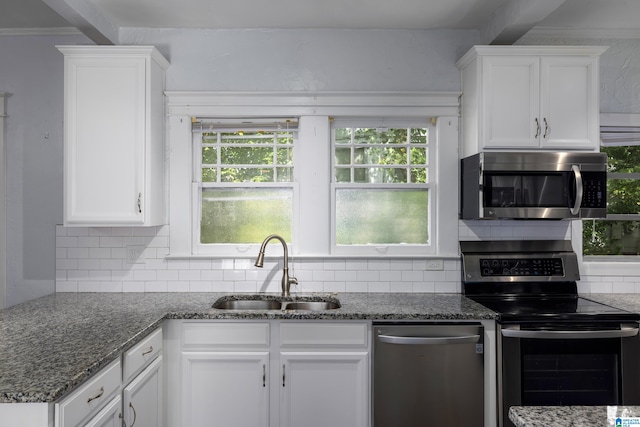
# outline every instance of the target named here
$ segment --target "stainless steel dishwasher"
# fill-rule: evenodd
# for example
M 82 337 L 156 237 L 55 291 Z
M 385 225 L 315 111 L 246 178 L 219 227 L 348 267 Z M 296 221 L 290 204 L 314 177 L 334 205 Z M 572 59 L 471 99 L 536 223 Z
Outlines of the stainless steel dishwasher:
M 484 378 L 483 325 L 474 323 L 438 324 L 417 324 L 375 323 L 373 329 L 373 427 L 421 427 L 428 426 L 449 427 L 458 426 L 472 427 L 484 425 Z

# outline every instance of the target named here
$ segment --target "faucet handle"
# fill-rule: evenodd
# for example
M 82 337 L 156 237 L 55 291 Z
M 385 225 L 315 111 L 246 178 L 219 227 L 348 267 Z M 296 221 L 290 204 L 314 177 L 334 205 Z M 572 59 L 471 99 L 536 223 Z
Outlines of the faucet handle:
M 298 285 L 299 283 L 297 278 L 295 277 L 290 277 L 289 279 L 289 283 L 292 284 Z

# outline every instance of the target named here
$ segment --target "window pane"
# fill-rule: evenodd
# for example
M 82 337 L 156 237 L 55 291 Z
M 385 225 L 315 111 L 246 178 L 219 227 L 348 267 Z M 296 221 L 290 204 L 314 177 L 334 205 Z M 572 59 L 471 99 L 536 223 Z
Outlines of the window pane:
M 205 182 L 216 182 L 217 180 L 217 169 L 215 168 L 203 168 L 202 171 L 202 181 Z
M 426 189 L 403 190 L 359 189 L 336 189 L 336 244 L 341 245 L 358 245 L 377 244 L 381 245 L 400 244 L 428 244 L 428 193 Z
M 351 182 L 351 171 L 350 169 L 342 168 L 337 168 L 335 174 L 336 174 L 335 178 L 336 182 L 341 183 L 347 183 Z
M 334 152 L 334 159 L 336 165 L 347 165 L 351 164 L 351 149 L 349 148 L 336 148 Z
M 634 146 L 602 147 L 601 151 L 607 153 L 608 159 L 608 164 L 609 172 L 626 173 L 640 173 L 640 145 Z
M 250 244 L 255 243 L 260 244 L 265 236 L 273 233 L 281 235 L 286 241 L 291 241 L 291 229 L 293 210 L 293 190 L 289 188 L 274 189 L 270 188 L 220 188 L 212 189 L 208 188 L 202 190 L 201 234 L 200 239 L 202 244 L 231 243 Z
M 205 165 L 209 164 L 214 165 L 217 163 L 217 151 L 215 147 L 206 146 L 202 146 L 202 164 Z
M 220 172 L 221 174 L 221 182 L 235 183 L 250 182 L 273 182 L 274 173 L 273 169 L 259 168 L 221 168 Z
M 607 184 L 607 210 L 608 214 L 640 214 L 640 181 L 631 179 L 608 179 Z
M 640 221 L 618 221 L 596 220 L 585 220 L 583 223 L 583 251 L 584 255 L 640 255 Z

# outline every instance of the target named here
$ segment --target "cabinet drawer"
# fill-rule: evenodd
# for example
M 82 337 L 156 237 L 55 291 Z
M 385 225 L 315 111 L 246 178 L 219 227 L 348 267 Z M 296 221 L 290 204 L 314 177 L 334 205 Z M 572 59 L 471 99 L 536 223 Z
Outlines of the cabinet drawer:
M 123 380 L 125 384 L 127 383 L 149 363 L 155 359 L 162 350 L 162 341 L 163 343 L 162 329 L 160 328 L 155 331 L 136 345 L 123 354 Z
M 121 380 L 121 365 L 120 360 L 116 360 L 97 374 L 83 385 L 75 392 L 55 405 L 57 427 L 74 427 L 79 425 L 89 417 L 98 411 L 120 390 Z
M 187 350 L 202 350 L 218 348 L 268 347 L 270 342 L 270 327 L 269 323 L 249 323 L 239 322 L 229 323 L 185 322 L 182 326 L 182 349 Z
M 280 335 L 281 347 L 306 347 L 311 346 L 354 347 L 363 348 L 368 346 L 368 328 L 367 323 L 346 322 L 342 323 L 329 323 L 311 322 L 307 323 L 294 322 L 290 323 L 282 323 L 280 326 Z

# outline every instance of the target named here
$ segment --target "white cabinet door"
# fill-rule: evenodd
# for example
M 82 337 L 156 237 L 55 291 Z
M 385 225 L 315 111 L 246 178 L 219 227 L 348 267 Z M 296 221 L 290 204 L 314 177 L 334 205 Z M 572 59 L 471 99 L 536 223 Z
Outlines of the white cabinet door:
M 239 352 L 229 351 L 227 352 L 182 352 L 182 393 L 181 415 L 183 427 L 204 427 L 214 425 L 229 427 L 269 427 L 269 352 Z
M 145 427 L 153 427 L 162 426 L 163 401 L 162 356 L 159 356 L 138 375 L 123 389 L 123 406 L 124 422 L 126 426 Z
M 539 142 L 540 78 L 540 58 L 523 56 L 513 57 L 487 57 L 483 63 L 483 71 L 482 90 L 484 95 L 482 108 L 479 113 L 484 116 L 481 122 L 483 139 L 485 148 L 515 148 L 538 147 Z
M 122 398 L 118 395 L 95 416 L 86 423 L 84 427 L 123 427 L 122 414 Z
M 154 48 L 142 46 L 58 46 L 65 56 L 64 168 L 64 225 L 95 226 L 158 225 L 164 222 L 164 71 L 168 64 Z
M 281 387 L 281 411 L 280 418 L 282 427 L 296 427 L 300 426 L 311 427 L 367 427 L 369 401 L 368 384 L 368 352 L 284 352 L 279 356 L 283 371 Z
M 542 122 L 541 137 L 541 147 L 545 148 L 572 149 L 590 149 L 597 150 L 599 146 L 599 89 L 597 84 L 599 71 L 593 58 L 569 57 L 541 57 L 541 104 L 540 117 Z

